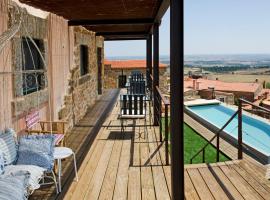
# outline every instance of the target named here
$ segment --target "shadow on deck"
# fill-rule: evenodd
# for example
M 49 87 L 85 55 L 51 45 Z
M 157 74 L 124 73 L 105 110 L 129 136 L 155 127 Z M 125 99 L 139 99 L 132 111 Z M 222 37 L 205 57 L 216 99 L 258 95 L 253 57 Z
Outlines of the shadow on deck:
M 159 142 L 159 127 L 150 127 L 150 123 L 147 119 L 148 126 L 144 127 L 142 122 L 139 121 L 134 128 L 131 121 L 122 134 L 120 130 L 120 122 L 117 118 L 119 113 L 119 105 L 116 100 L 119 94 L 117 90 L 111 90 L 103 96 L 101 101 L 96 104 L 73 130 L 68 140 L 68 146 L 72 148 L 76 151 L 79 168 L 79 181 L 75 183 L 74 178 L 73 166 L 68 159 L 63 162 L 64 173 L 63 178 L 63 189 L 61 194 L 56 197 L 54 187 L 44 188 L 36 191 L 30 199 L 75 199 L 73 200 L 89 199 L 93 200 L 100 199 L 158 199 L 162 200 L 171 199 L 171 179 L 170 166 L 165 165 L 165 148 L 163 143 Z M 265 171 L 263 167 L 257 163 L 246 159 L 239 161 L 231 161 L 223 163 L 186 165 L 185 168 L 185 199 L 269 199 L 270 195 L 270 182 L 265 179 Z

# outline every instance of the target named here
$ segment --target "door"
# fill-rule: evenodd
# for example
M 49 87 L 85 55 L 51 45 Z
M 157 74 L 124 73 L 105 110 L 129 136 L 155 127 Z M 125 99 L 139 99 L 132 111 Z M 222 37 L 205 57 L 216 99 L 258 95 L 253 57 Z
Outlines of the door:
M 99 95 L 102 94 L 102 48 L 97 48 L 97 57 L 98 73 L 98 84 L 97 82 L 98 86 L 97 86 L 98 88 L 98 93 Z

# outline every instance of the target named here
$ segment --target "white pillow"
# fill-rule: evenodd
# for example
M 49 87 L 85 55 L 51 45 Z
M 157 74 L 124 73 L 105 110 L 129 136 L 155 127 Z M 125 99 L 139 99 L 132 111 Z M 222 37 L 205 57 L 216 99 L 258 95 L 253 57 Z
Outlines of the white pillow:
M 30 188 L 28 188 L 32 191 L 38 189 L 40 186 L 39 182 L 43 175 L 46 170 L 46 169 L 37 166 L 31 165 L 8 165 L 10 166 L 5 166 L 5 168 L 4 175 L 8 175 L 13 174 L 19 171 L 28 171 L 30 174 L 29 182 Z

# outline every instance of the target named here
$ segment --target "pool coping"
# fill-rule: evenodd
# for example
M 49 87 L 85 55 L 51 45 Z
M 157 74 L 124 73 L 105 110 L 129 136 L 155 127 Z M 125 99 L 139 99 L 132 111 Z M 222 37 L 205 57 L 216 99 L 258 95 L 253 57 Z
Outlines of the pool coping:
M 261 152 L 247 144 L 243 142 L 243 150 L 244 152 L 263 164 L 269 164 L 270 162 L 270 155 L 265 154 L 262 152 Z M 221 129 L 216 126 L 216 125 L 211 123 L 206 120 L 189 109 L 188 110 L 188 106 L 185 106 L 184 108 L 184 112 L 201 124 L 215 134 L 217 134 L 215 133 Z M 221 138 L 225 140 L 235 147 L 236 148 L 238 148 L 238 145 L 237 138 L 236 138 L 232 136 L 228 133 L 226 131 L 222 131 L 220 134 Z M 246 110 L 245 113 L 246 115 Z

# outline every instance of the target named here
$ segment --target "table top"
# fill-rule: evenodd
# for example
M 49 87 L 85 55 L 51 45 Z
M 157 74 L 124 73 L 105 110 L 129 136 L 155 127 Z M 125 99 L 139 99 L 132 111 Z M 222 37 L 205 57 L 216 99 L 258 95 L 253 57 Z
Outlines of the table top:
M 68 157 L 72 155 L 73 153 L 72 149 L 65 147 L 55 147 L 54 155 L 54 159 L 63 159 Z

